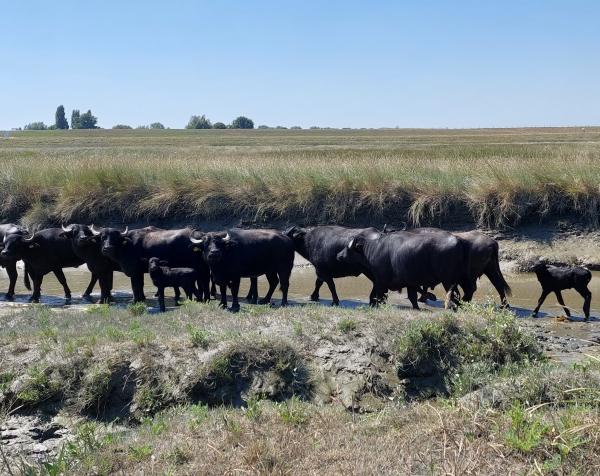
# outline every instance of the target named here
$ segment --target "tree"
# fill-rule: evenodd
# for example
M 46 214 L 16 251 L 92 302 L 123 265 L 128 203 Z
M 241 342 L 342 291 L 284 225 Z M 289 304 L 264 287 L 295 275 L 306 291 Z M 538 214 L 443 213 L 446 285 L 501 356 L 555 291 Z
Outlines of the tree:
M 47 130 L 47 126 L 43 122 L 39 121 L 40 122 L 33 122 L 28 124 L 24 126 L 24 130 Z
M 269 129 L 271 128 L 267 125 L 260 125 L 259 124 L 258 129 Z
M 74 110 L 72 111 L 71 120 L 71 128 L 74 129 L 80 129 L 80 111 L 78 110 Z
M 151 123 L 149 127 L 151 128 L 149 129 L 165 129 L 165 127 L 162 123 L 158 122 L 153 122 L 155 123 Z
M 120 124 L 116 124 L 118 125 L 113 126 L 112 129 L 132 129 L 132 127 L 128 125 Z
M 213 127 L 211 121 L 203 115 L 202 116 L 192 115 L 185 129 L 210 129 Z
M 67 120 L 66 119 L 65 114 L 65 110 L 63 105 L 59 105 L 56 110 L 55 117 L 55 123 L 56 129 L 58 129 L 65 130 L 69 128 L 69 125 Z
M 235 119 L 234 119 L 230 127 L 234 129 L 253 129 L 254 127 L 254 122 L 250 119 L 244 116 L 240 116 Z
M 80 116 L 80 128 L 83 129 L 96 129 L 97 127 L 97 119 L 94 115 L 93 117 L 91 110 L 88 110 L 88 111 Z
M 213 126 L 214 129 L 225 129 L 228 127 L 222 122 L 215 122 Z

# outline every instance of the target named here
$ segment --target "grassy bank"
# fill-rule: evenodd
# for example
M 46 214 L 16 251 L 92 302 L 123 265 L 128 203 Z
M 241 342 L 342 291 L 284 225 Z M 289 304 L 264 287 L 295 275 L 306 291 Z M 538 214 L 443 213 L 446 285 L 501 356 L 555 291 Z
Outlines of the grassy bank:
M 600 465 L 600 394 L 600 368 L 594 360 L 567 367 L 550 363 L 541 355 L 536 342 L 510 314 L 485 307 L 469 307 L 455 314 L 434 315 L 392 308 L 349 310 L 310 306 L 281 309 L 249 306 L 236 316 L 212 305 L 190 304 L 167 314 L 139 314 L 139 310 L 97 306 L 87 311 L 52 310 L 37 306 L 5 312 L 0 318 L 0 391 L 2 439 L 0 468 L 9 474 L 230 474 L 238 472 L 257 474 L 499 474 L 596 474 Z
M 450 130 L 173 131 L 80 131 L 16 132 L 0 142 L 0 214 L 5 221 L 22 219 L 27 223 L 125 221 L 199 221 L 224 218 L 254 220 L 299 220 L 307 223 L 363 221 L 366 215 L 372 221 L 405 220 L 421 224 L 445 221 L 470 221 L 483 225 L 515 225 L 525 219 L 564 214 L 596 225 L 600 208 L 600 128 Z

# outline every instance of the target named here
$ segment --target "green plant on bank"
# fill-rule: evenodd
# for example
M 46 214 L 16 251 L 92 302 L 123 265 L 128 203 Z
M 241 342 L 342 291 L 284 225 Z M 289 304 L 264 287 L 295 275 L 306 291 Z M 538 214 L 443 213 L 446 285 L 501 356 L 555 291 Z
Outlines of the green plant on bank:
M 86 312 L 92 314 L 97 314 L 106 317 L 110 315 L 110 305 L 106 303 L 102 303 L 100 304 L 94 304 L 89 306 L 86 310 Z
M 193 347 L 199 347 L 203 349 L 207 349 L 210 342 L 209 337 L 209 333 L 205 330 L 197 327 L 191 324 L 187 324 L 187 330 L 191 343 Z
M 277 412 L 284 423 L 295 426 L 302 426 L 309 422 L 310 416 L 306 409 L 306 404 L 294 395 L 292 398 L 277 404 Z
M 128 305 L 127 308 L 128 312 L 134 317 L 138 317 L 146 313 L 147 313 L 147 308 L 145 303 L 141 302 L 136 302 L 138 303 L 133 303 Z
M 507 412 L 510 419 L 510 425 L 508 430 L 504 436 L 505 441 L 508 446 L 517 450 L 523 453 L 529 453 L 541 445 L 543 440 L 544 435 L 548 432 L 549 428 L 542 420 L 534 415 L 527 415 L 520 404 L 516 404 Z
M 357 327 L 357 324 L 355 320 L 351 318 L 344 318 L 339 321 L 337 326 L 340 331 L 344 333 L 349 333 L 355 331 Z
M 417 320 L 410 323 L 406 331 L 395 340 L 396 358 L 399 364 L 399 375 L 409 377 L 419 377 L 436 375 L 445 380 L 447 391 L 458 397 L 478 388 L 500 373 L 517 372 L 532 361 L 544 359 L 540 350 L 533 336 L 521 330 L 514 316 L 510 312 L 493 310 L 491 306 L 473 306 L 464 311 L 481 314 L 484 320 L 475 320 L 465 319 L 460 324 L 456 315 L 447 313 L 438 317 Z

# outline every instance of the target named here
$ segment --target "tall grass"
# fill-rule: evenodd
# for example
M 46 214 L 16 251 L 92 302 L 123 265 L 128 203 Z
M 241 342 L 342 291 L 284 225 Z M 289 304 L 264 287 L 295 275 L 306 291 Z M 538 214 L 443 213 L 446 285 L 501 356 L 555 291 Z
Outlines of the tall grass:
M 202 131 L 116 131 L 20 132 L 0 141 L 0 218 L 35 223 L 112 220 L 140 221 L 236 217 L 248 219 L 290 219 L 310 223 L 326 221 L 349 222 L 366 217 L 404 220 L 418 224 L 468 217 L 478 224 L 497 226 L 518 224 L 523 219 L 554 214 L 571 214 L 597 225 L 600 206 L 600 128 L 570 129 L 438 130 Z

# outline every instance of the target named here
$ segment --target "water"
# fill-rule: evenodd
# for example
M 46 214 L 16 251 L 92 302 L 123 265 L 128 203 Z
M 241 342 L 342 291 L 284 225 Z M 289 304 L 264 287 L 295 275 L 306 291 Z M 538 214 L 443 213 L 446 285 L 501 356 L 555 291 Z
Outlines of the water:
M 512 307 L 520 310 L 520 314 L 528 314 L 535 306 L 541 292 L 541 288 L 533 273 L 504 274 L 514 293 L 509 300 Z M 353 307 L 368 304 L 368 295 L 371 289 L 371 283 L 367 278 L 361 276 L 336 279 L 335 283 L 342 306 Z M 314 269 L 298 255 L 290 283 L 289 296 L 292 301 L 305 302 L 314 289 L 315 279 Z M 90 275 L 86 266 L 76 268 L 68 268 L 64 270 L 74 298 L 80 295 L 89 283 Z M 43 295 L 42 302 L 55 305 L 63 305 L 63 290 L 53 274 L 49 274 L 44 279 L 42 290 Z M 478 281 L 478 289 L 474 298 L 474 302 L 499 302 L 498 295 L 487 278 L 483 277 Z M 118 299 L 126 301 L 131 296 L 129 279 L 121 273 L 114 273 L 114 287 Z M 600 316 L 600 272 L 594 272 L 590 287 L 593 295 L 591 309 L 593 315 Z M 581 316 L 583 300 L 579 294 L 572 290 L 568 290 L 562 293 L 566 303 L 574 315 Z M 563 314 L 553 294 L 547 298 L 541 309 L 541 314 L 558 315 Z M 30 294 L 23 285 L 22 276 L 22 266 L 20 266 L 19 279 L 16 290 L 18 302 L 25 302 Z M 410 307 L 405 293 L 391 292 L 388 303 Z M 331 305 L 331 296 L 328 288 L 325 283 L 321 289 L 321 302 L 325 305 Z M 443 305 L 444 290 L 439 287 L 434 291 L 438 298 L 437 303 L 429 303 L 435 308 Z M 145 289 L 147 297 L 154 296 L 155 289 L 146 274 Z M 4 269 L 0 273 L 0 294 L 8 286 L 8 280 Z M 259 280 L 259 295 L 264 295 L 268 287 L 266 279 L 262 276 Z M 243 279 L 239 296 L 245 296 L 249 285 L 249 280 Z M 280 299 L 280 294 L 277 290 L 274 295 L 275 300 Z M 93 294 L 99 293 L 98 285 Z

